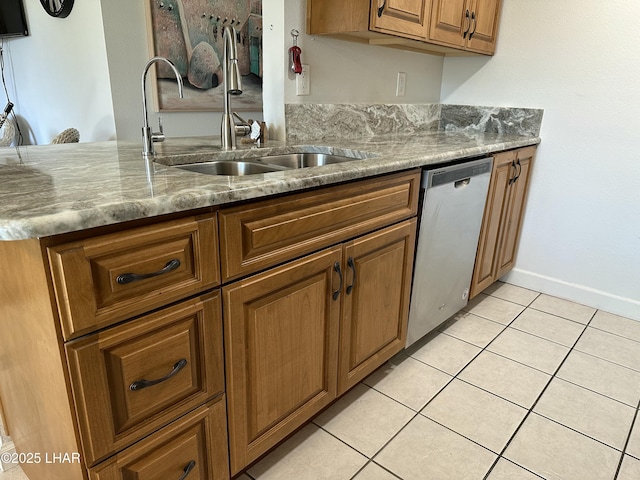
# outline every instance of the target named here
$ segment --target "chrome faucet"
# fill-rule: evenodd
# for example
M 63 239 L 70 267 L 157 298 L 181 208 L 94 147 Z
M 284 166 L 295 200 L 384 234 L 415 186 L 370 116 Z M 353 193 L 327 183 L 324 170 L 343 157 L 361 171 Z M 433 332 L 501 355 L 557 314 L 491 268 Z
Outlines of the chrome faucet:
M 241 76 L 238 66 L 237 51 L 237 31 L 232 27 L 225 27 L 223 37 L 223 77 L 224 99 L 224 112 L 222 117 L 221 130 L 221 146 L 223 150 L 236 149 L 236 126 L 232 116 L 229 95 L 238 95 L 242 94 Z
M 165 138 L 162 125 L 161 118 L 159 120 L 160 132 L 152 132 L 152 130 L 149 126 L 147 106 L 146 83 L 146 78 L 148 71 L 153 63 L 162 61 L 168 64 L 172 69 L 176 77 L 178 84 L 178 90 L 180 98 L 183 98 L 183 82 L 181 76 L 172 62 L 165 58 L 156 56 L 150 59 L 146 65 L 143 72 L 142 77 L 143 112 L 144 116 L 144 123 L 142 128 L 143 146 L 142 154 L 146 157 L 154 155 L 155 153 L 153 145 L 154 142 L 162 142 Z

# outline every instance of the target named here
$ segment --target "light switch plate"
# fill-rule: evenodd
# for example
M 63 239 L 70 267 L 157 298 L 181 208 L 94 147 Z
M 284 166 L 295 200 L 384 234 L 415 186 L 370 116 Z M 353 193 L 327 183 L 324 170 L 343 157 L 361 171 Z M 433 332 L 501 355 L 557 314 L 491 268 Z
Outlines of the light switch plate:
M 296 74 L 296 95 L 301 96 L 310 95 L 310 80 L 309 82 L 310 69 L 309 65 L 302 64 L 302 74 Z

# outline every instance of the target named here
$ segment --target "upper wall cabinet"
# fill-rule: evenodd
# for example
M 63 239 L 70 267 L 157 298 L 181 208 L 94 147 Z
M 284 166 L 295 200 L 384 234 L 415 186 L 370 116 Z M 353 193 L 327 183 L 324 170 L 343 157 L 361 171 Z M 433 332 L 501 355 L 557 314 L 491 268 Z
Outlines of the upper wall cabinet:
M 325 34 L 340 38 L 377 45 L 381 45 L 442 55 L 461 55 L 477 53 L 490 55 L 494 54 L 501 0 L 353 0 L 347 2 L 343 0 L 307 0 L 307 33 L 312 34 Z
M 432 0 L 431 19 L 430 23 L 429 36 L 430 41 L 483 54 L 493 54 L 495 50 L 499 12 L 500 12 L 500 0 Z

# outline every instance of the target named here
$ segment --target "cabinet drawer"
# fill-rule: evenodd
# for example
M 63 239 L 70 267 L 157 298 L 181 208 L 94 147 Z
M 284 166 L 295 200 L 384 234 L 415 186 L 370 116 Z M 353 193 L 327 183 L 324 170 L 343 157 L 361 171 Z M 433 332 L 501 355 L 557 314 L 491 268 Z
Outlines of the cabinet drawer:
M 60 313 L 63 335 L 68 339 L 90 332 L 198 292 L 219 283 L 216 222 L 215 215 L 167 222 L 48 248 L 56 297 Z
M 79 421 L 83 447 L 87 464 L 91 465 L 105 456 L 134 442 L 156 429 L 219 394 L 224 390 L 220 291 L 198 297 L 120 326 L 68 343 L 66 347 L 73 393 Z
M 225 401 L 223 394 L 218 399 L 182 418 L 97 466 L 89 471 L 89 480 L 177 480 L 183 478 L 187 480 L 229 480 Z
M 219 212 L 220 223 L 221 263 L 224 281 L 248 274 L 396 222 L 416 214 L 420 183 L 420 170 L 413 171 L 346 184 L 231 208 Z

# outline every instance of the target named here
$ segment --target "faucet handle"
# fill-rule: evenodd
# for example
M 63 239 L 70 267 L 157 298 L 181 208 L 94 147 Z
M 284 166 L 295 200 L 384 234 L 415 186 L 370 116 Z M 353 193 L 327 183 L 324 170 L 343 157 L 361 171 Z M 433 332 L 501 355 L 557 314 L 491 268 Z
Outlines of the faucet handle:
M 233 113 L 232 111 L 232 115 L 238 119 L 241 123 L 243 125 L 249 125 L 250 122 L 247 121 L 242 118 L 239 114 L 234 111 Z

